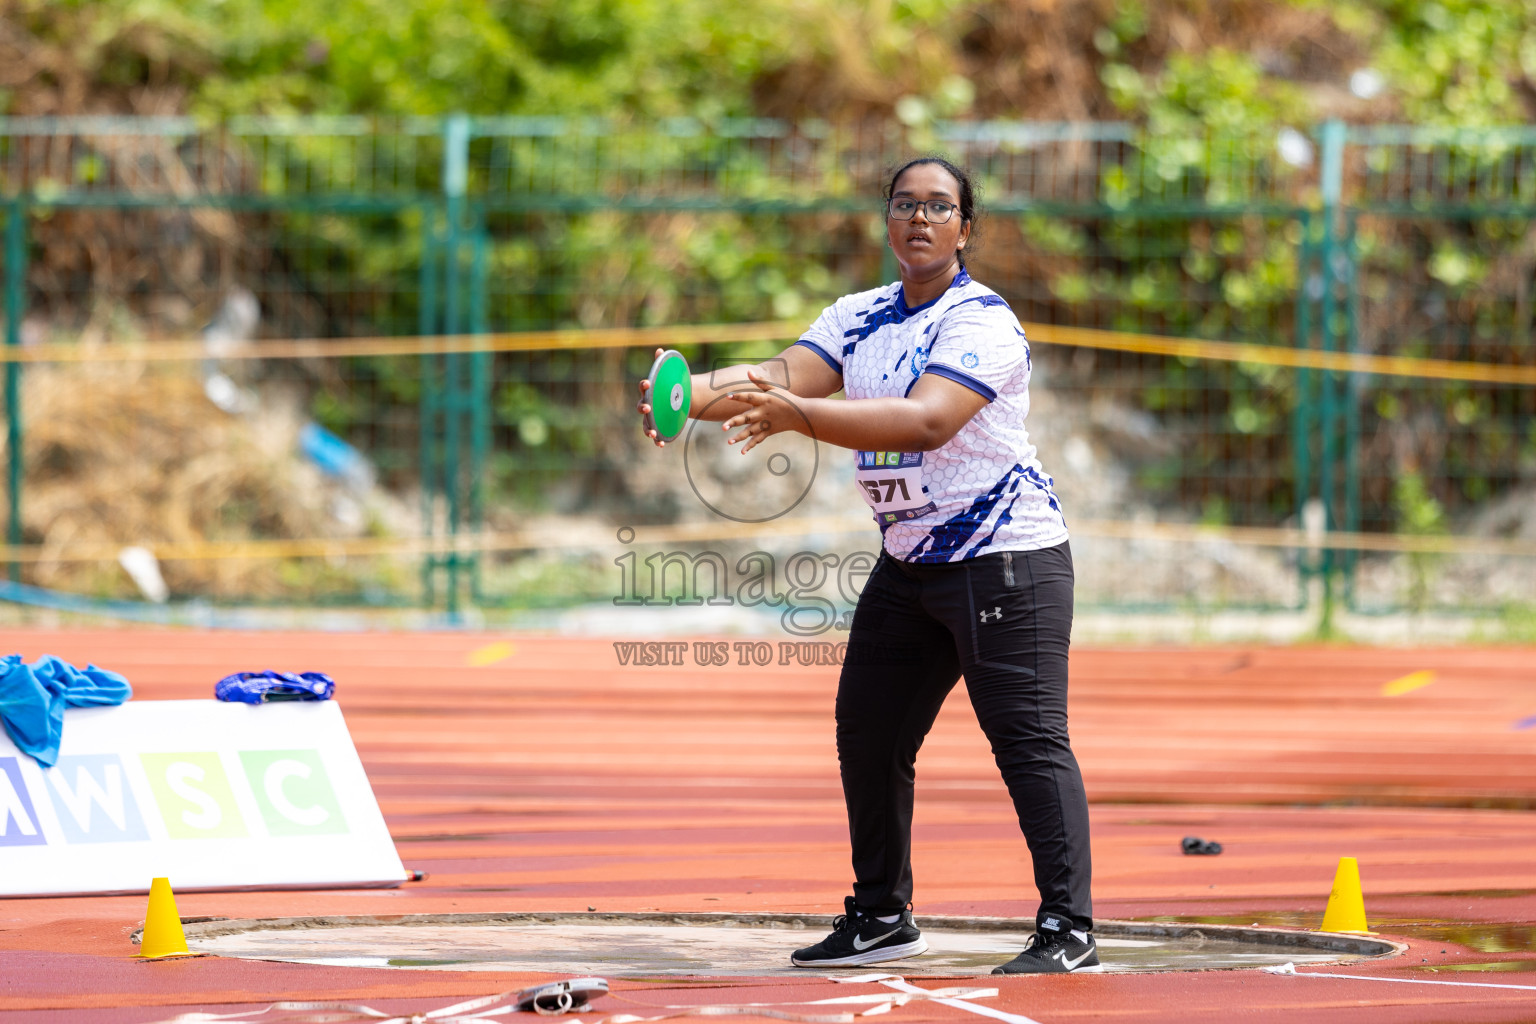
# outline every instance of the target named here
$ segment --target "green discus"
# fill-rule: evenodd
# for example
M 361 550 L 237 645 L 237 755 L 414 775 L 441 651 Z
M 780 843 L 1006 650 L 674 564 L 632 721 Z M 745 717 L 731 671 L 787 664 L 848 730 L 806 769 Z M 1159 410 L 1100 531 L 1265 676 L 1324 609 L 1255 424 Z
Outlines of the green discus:
M 685 357 L 675 350 L 667 350 L 657 357 L 648 375 L 650 386 L 648 394 L 651 412 L 644 417 L 646 430 L 655 430 L 659 440 L 672 441 L 682 433 L 687 423 L 691 399 L 691 374 Z

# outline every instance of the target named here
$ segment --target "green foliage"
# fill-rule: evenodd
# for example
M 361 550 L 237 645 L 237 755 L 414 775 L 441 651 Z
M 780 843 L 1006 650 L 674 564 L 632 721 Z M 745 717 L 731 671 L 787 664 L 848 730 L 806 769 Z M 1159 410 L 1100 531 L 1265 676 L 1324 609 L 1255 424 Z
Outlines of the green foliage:
M 1404 112 L 1411 121 L 1468 127 L 1525 121 L 1527 112 L 1517 94 L 1517 85 L 1536 82 L 1536 24 L 1529 5 L 1518 0 L 1378 0 L 1364 7 L 1373 17 L 1334 15 L 1375 41 L 1373 61 L 1401 96 Z
M 1443 507 L 1430 493 L 1422 476 L 1416 471 L 1408 471 L 1399 476 L 1394 489 L 1394 504 L 1398 517 L 1398 529 L 1407 534 L 1419 536 L 1442 535 L 1446 529 L 1446 519 Z M 1422 611 L 1429 602 L 1431 572 L 1437 559 L 1435 555 L 1416 552 L 1408 555 L 1409 577 L 1407 606 L 1416 611 Z
M 208 114 L 313 112 L 382 115 L 426 115 L 460 111 L 485 114 L 529 113 L 673 115 L 682 113 L 724 115 L 749 113 L 751 73 L 782 53 L 783 43 L 765 6 L 729 7 L 704 0 L 188 0 L 183 9 L 187 20 L 219 30 L 207 43 L 220 60 L 222 73 L 203 83 L 198 107 Z
M 976 105 L 999 110 L 990 75 L 968 63 L 977 40 L 1019 13 L 989 0 L 901 0 L 864 6 L 828 0 L 242 0 L 10 0 L 0 11 L 26 52 L 58 47 L 74 66 L 49 55 L 44 75 L 7 77 L 0 112 L 19 94 L 67 71 L 94 90 L 125 96 L 148 85 L 188 93 L 202 115 L 313 113 L 391 116 L 447 113 L 621 116 L 748 116 L 760 113 L 779 75 L 823 75 L 821 91 L 784 83 L 810 97 L 824 92 L 846 108 L 808 107 L 835 120 L 882 110 L 919 129 L 934 118 L 962 116 Z M 1237 134 L 1317 121 L 1315 84 L 1342 89 L 1359 58 L 1383 75 L 1395 114 L 1416 122 L 1465 126 L 1525 121 L 1536 72 L 1536 21 L 1526 0 L 1267 0 L 1234 12 L 1252 18 L 1297 5 L 1318 11 L 1356 51 L 1320 43 L 1336 65 L 1300 75 L 1271 58 L 1290 42 L 1232 31 L 1207 32 L 1208 45 L 1171 44 L 1167 26 L 1213 16 L 1201 6 L 1170 0 L 1136 1 L 1033 12 L 1032 19 L 1087 20 L 1087 30 L 1072 37 L 1082 53 L 1061 53 L 1060 33 L 1034 36 L 1057 51 L 1023 60 L 1082 61 L 1097 69 L 1108 106 L 1164 135 L 1212 132 Z M 1016 116 L 1030 116 L 1013 93 L 1006 104 Z
M 1115 105 L 1130 114 L 1144 117 L 1152 135 L 1197 139 L 1207 132 L 1238 137 L 1260 129 L 1305 119 L 1307 113 L 1299 92 L 1294 86 L 1265 75 L 1252 55 L 1218 47 L 1199 54 L 1175 53 L 1158 73 L 1147 75 L 1123 64 L 1107 63 L 1101 75 Z
M 1428 267 L 1429 275 L 1454 290 L 1458 290 L 1469 284 L 1477 284 L 1487 275 L 1487 263 L 1476 254 L 1469 252 L 1451 240 L 1445 240 L 1437 249 L 1431 257 Z
M 1394 490 L 1394 502 L 1399 518 L 1399 531 L 1409 534 L 1423 536 L 1444 534 L 1446 526 L 1446 518 L 1442 505 L 1430 494 L 1422 476 L 1417 471 L 1409 471 L 1400 475 Z
M 1494 629 L 1486 631 L 1479 631 L 1477 639 L 1514 644 L 1529 645 L 1536 644 L 1536 606 L 1528 603 L 1512 602 L 1500 608 Z

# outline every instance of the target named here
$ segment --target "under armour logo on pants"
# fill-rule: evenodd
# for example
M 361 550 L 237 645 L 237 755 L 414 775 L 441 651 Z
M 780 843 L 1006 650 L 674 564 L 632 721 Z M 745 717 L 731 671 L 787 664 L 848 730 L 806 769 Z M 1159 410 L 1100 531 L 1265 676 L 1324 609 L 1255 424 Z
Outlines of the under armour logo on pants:
M 1000 606 L 995 606 L 990 613 L 984 610 L 979 613 L 980 622 L 984 624 L 991 622 L 1000 620 L 1002 616 L 1002 610 Z

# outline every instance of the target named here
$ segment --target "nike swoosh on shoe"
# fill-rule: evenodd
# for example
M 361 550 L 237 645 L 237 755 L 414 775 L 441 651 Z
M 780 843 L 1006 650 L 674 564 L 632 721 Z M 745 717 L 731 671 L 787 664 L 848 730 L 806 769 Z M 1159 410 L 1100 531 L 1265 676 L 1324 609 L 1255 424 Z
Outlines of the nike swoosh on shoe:
M 853 940 L 853 945 L 856 950 L 862 951 L 867 949 L 879 942 L 895 934 L 900 930 L 900 926 L 890 931 L 867 941 L 862 940 L 856 935 Z
M 1068 960 L 1064 950 L 1057 954 L 1059 959 L 1064 966 L 1070 971 L 1077 969 L 1095 950 L 1091 948 L 1075 960 Z

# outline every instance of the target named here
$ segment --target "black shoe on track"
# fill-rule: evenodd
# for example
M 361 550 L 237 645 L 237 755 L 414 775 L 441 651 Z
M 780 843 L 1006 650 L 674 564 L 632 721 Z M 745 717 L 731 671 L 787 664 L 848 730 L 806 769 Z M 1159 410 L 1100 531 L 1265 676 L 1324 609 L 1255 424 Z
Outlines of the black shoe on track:
M 1054 932 L 1037 930 L 1022 953 L 1011 961 L 993 969 L 992 974 L 1096 973 L 1104 971 L 1097 954 L 1096 944 L 1092 935 L 1088 933 L 1086 941 L 1080 941 L 1070 932 Z
M 910 907 L 902 911 L 897 921 L 886 923 L 856 905 L 851 896 L 845 899 L 845 913 L 834 919 L 832 933 L 817 944 L 797 950 L 791 955 L 791 964 L 800 967 L 834 967 L 876 964 L 918 955 L 926 951 L 928 947 L 914 923 Z

